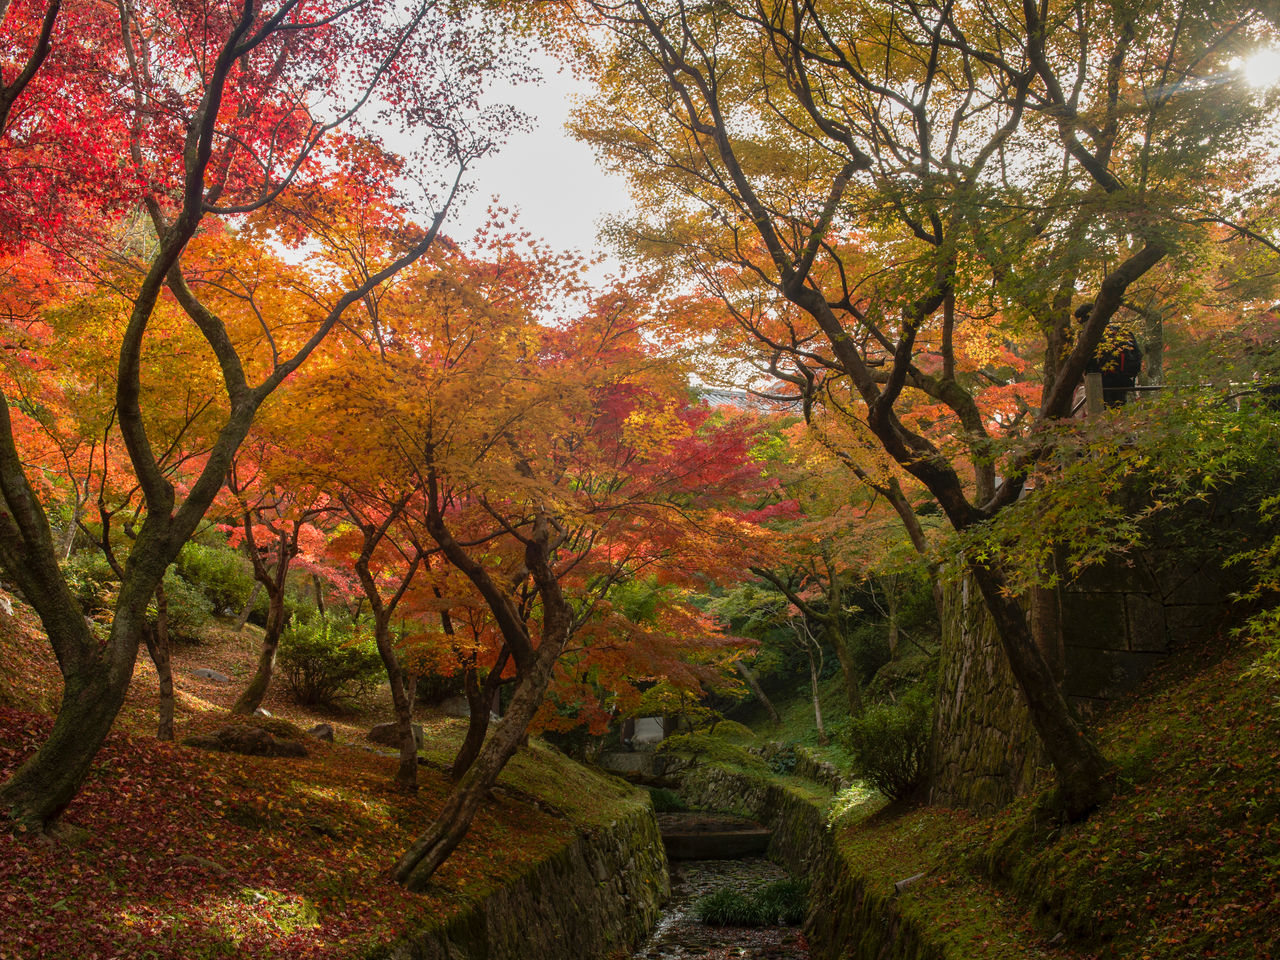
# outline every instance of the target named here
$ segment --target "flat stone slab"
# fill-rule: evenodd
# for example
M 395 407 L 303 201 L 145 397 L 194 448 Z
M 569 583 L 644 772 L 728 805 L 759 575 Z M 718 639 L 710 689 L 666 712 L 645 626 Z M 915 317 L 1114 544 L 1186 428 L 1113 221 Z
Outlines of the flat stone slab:
M 196 668 L 191 670 L 191 674 L 199 678 L 221 683 L 228 683 L 232 681 L 230 677 L 218 671 L 208 668 Z
M 719 814 L 691 813 L 665 813 L 658 816 L 661 833 L 668 858 L 672 860 L 724 860 L 764 856 L 772 836 L 772 831 L 750 820 Z

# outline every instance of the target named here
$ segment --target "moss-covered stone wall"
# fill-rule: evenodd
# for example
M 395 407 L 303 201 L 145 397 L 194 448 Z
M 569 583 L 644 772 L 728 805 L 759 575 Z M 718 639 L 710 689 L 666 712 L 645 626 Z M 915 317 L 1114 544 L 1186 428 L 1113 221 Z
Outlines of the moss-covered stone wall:
M 1209 639 L 1227 621 L 1231 607 L 1232 575 L 1222 569 L 1221 554 L 1207 537 L 1195 540 L 1153 529 L 1148 546 L 1090 568 L 1052 595 L 1062 635 L 1065 691 L 1073 706 L 1086 717 L 1130 692 L 1180 648 Z M 987 611 L 976 590 L 964 581 L 946 586 L 930 802 L 988 812 L 1003 805 L 1025 790 L 1042 752 Z M 1221 527 L 1226 518 L 1192 516 L 1191 531 Z
M 841 853 L 827 825 L 826 813 L 831 795 L 801 781 L 776 781 L 707 764 L 683 775 L 680 792 L 693 806 L 730 811 L 752 818 L 774 830 L 769 855 L 786 866 L 793 875 L 808 881 L 810 893 L 808 914 L 804 926 L 812 960 L 946 960 L 942 948 L 929 942 L 927 934 L 898 910 L 893 897 L 874 894 Z
M 944 589 L 944 615 L 935 724 L 931 803 L 988 811 L 1004 805 L 1028 784 L 1038 757 L 1038 739 L 1031 727 L 1027 709 L 1013 677 L 990 616 L 977 589 L 966 580 Z
M 579 835 L 513 883 L 496 890 L 470 910 L 445 922 L 405 935 L 398 942 L 370 954 L 370 960 L 524 960 L 544 957 L 559 960 L 596 960 L 629 954 L 649 933 L 669 892 L 667 863 L 655 815 L 647 800 L 636 803 L 609 825 Z

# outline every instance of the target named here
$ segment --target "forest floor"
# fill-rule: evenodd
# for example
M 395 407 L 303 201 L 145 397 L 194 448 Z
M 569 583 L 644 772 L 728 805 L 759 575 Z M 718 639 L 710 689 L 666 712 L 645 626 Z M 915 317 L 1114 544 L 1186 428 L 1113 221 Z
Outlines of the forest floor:
M 535 741 L 510 763 L 494 796 L 483 808 L 464 843 L 438 873 L 427 894 L 409 894 L 387 877 L 390 866 L 441 805 L 451 786 L 443 770 L 465 731 L 465 721 L 422 712 L 426 744 L 418 794 L 406 795 L 391 786 L 397 758 L 368 750 L 364 736 L 371 725 L 389 717 L 386 689 L 341 714 L 321 714 L 294 706 L 278 688 L 265 702 L 277 730 L 281 718 L 304 728 L 322 720 L 335 727 L 335 745 L 306 739 L 309 757 L 263 758 L 201 751 L 155 740 L 156 678 L 143 652 L 127 704 L 84 785 L 51 838 L 0 834 L 0 960 L 210 960 L 224 957 L 291 960 L 354 957 L 477 900 L 559 847 L 578 830 L 610 821 L 639 800 L 634 790 L 614 779 L 594 774 Z M 15 600 L 11 616 L 0 610 L 0 779 L 48 734 L 61 687 L 55 664 L 33 612 Z M 249 627 L 242 636 L 223 626 L 206 643 L 174 650 L 178 740 L 222 725 L 255 660 L 257 632 Z M 229 684 L 200 679 L 191 670 L 208 667 L 233 678 Z

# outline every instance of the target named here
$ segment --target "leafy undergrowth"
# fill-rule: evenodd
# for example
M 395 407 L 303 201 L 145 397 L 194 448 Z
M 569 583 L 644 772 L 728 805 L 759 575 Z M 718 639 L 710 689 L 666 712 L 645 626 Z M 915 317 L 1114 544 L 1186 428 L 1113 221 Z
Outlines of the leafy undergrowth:
M 820 702 L 829 742 L 821 744 L 817 733 L 810 687 L 807 680 L 795 687 L 788 696 L 778 698 L 774 704 L 779 713 L 781 724 L 772 724 L 763 708 L 755 701 L 745 703 L 731 714 L 759 733 L 760 740 L 799 745 L 818 760 L 832 763 L 841 770 L 848 770 L 853 760 L 837 734 L 850 715 L 843 679 L 837 674 L 820 682 Z
M 1260 678 L 1241 679 L 1254 653 L 1238 651 L 1140 699 L 1101 730 L 1102 744 L 1121 770 L 1116 797 L 1085 823 L 1060 830 L 1037 811 L 1042 798 L 1028 798 L 994 817 L 980 818 L 931 806 L 897 815 L 878 800 L 855 804 L 837 820 L 840 846 L 873 893 L 890 896 L 894 881 L 925 874 L 897 897 L 900 910 L 957 958 L 1053 957 L 1146 960 L 1280 957 L 1280 684 Z
M 211 753 L 158 742 L 149 733 L 154 723 L 154 687 L 139 673 L 124 717 L 101 750 L 88 780 L 52 838 L 0 833 L 0 960 L 143 960 L 227 958 L 354 958 L 406 931 L 439 922 L 562 846 L 578 828 L 616 818 L 644 797 L 615 780 L 591 774 L 536 742 L 518 756 L 455 855 L 442 867 L 426 895 L 410 894 L 388 880 L 389 866 L 442 805 L 450 785 L 437 765 L 420 766 L 420 791 L 411 797 L 391 787 L 396 759 L 351 746 L 308 742 L 310 757 L 273 759 Z M 0 709 L 0 780 L 43 741 L 53 723 L 49 715 L 3 705 Z M 222 709 L 234 694 L 221 684 L 214 703 L 201 697 L 207 684 L 178 669 L 178 738 L 210 730 L 228 720 Z M 8 622 L 0 632 L 0 660 L 9 672 L 28 668 L 23 689 L 57 684 L 42 636 L 29 665 L 11 659 L 19 632 Z M 431 753 L 450 756 L 464 733 L 461 720 L 424 718 Z M 344 727 L 363 732 L 372 718 L 350 714 Z M 196 660 L 217 665 L 217 650 L 195 651 Z M 302 726 L 317 719 L 291 709 L 288 718 Z

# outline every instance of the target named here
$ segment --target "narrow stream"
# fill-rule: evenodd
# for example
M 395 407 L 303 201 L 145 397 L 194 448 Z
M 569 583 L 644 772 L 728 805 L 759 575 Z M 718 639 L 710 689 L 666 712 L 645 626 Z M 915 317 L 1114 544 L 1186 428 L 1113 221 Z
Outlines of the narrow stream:
M 633 960 L 794 960 L 808 960 L 808 951 L 799 927 L 713 927 L 702 924 L 693 913 L 693 905 L 698 899 L 723 887 L 753 888 L 789 876 L 782 868 L 762 857 L 732 860 L 688 860 L 671 862 L 672 896 L 649 939 L 633 956 Z

